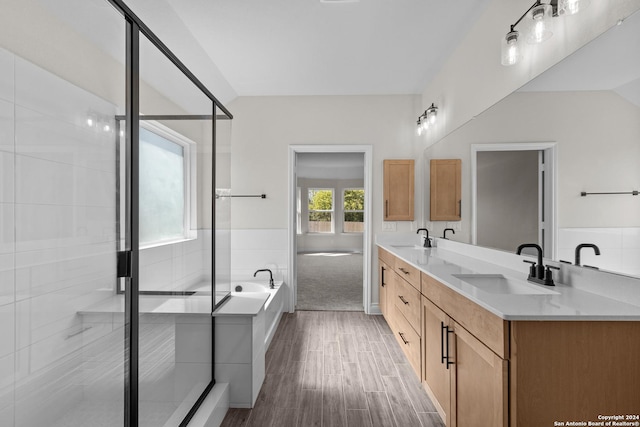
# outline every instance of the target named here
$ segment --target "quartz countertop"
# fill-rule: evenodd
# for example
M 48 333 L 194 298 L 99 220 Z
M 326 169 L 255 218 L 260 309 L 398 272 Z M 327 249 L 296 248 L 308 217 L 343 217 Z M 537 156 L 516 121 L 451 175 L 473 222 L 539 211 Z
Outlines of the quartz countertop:
M 566 321 L 570 320 L 625 321 L 640 321 L 640 306 L 612 299 L 602 295 L 581 290 L 559 283 L 552 287 L 527 282 L 527 266 L 523 263 L 523 271 L 517 271 L 495 264 L 439 248 L 422 248 L 418 246 L 389 244 L 377 242 L 378 246 L 434 278 L 456 292 L 505 320 L 525 320 Z M 553 294 L 502 294 L 486 292 L 454 276 L 460 274 L 498 274 L 510 278 L 526 282 L 530 286 L 553 292 Z M 606 289 L 605 283 L 602 289 Z

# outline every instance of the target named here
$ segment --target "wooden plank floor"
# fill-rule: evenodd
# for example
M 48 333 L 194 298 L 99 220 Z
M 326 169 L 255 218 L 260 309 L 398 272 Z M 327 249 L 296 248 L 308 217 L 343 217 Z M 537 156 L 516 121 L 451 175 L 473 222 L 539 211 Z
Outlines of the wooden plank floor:
M 221 425 L 228 427 L 271 426 L 284 427 L 288 426 L 421 427 L 443 427 L 441 420 L 382 316 L 369 316 L 361 312 L 311 311 L 298 311 L 292 314 L 285 312 L 266 356 L 266 377 L 254 409 L 230 409 Z

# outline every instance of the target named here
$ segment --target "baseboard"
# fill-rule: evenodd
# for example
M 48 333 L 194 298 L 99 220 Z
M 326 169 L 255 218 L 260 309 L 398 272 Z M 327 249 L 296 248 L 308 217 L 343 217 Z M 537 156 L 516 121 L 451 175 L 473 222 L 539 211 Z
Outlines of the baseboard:
M 381 309 L 380 308 L 379 303 L 372 303 L 371 305 L 370 303 L 368 314 L 373 315 L 382 315 Z

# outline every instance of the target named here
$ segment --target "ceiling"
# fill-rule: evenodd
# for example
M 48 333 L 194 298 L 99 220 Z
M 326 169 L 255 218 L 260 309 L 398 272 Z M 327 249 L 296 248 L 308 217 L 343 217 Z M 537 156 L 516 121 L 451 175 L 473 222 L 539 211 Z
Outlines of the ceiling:
M 348 1 L 324 0 L 166 0 L 201 45 L 239 96 L 286 95 L 356 95 L 379 94 L 417 94 L 421 93 L 488 4 L 489 0 L 443 1 L 429 0 L 354 0 Z

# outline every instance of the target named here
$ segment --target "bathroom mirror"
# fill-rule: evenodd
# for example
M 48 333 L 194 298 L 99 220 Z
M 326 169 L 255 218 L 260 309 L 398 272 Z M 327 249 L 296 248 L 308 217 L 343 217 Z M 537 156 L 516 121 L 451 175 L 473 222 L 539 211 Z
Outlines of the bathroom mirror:
M 457 228 L 451 239 L 514 252 L 523 239 L 545 242 L 545 258 L 574 262 L 575 247 L 581 243 L 594 243 L 602 253 L 598 257 L 590 247 L 582 251 L 581 264 L 627 275 L 640 276 L 640 198 L 632 192 L 640 190 L 640 56 L 636 53 L 640 42 L 640 13 L 637 12 L 519 89 L 425 150 L 426 163 L 433 158 L 462 158 L 462 221 L 458 223 L 436 222 L 430 224 L 438 236 L 446 226 Z M 518 162 L 534 162 L 528 166 L 520 166 L 510 172 L 498 165 L 515 164 L 513 157 L 517 152 L 503 146 L 532 146 L 529 160 L 519 157 Z M 494 196 L 502 190 L 513 208 L 504 208 L 495 200 L 486 199 L 488 194 Z M 534 175 L 528 187 L 516 187 L 526 181 L 526 169 L 541 177 L 543 166 L 547 187 Z M 551 221 L 554 227 L 541 231 L 543 215 L 548 227 Z M 525 225 L 525 217 L 531 217 L 534 225 Z M 503 219 L 500 210 L 508 213 Z

